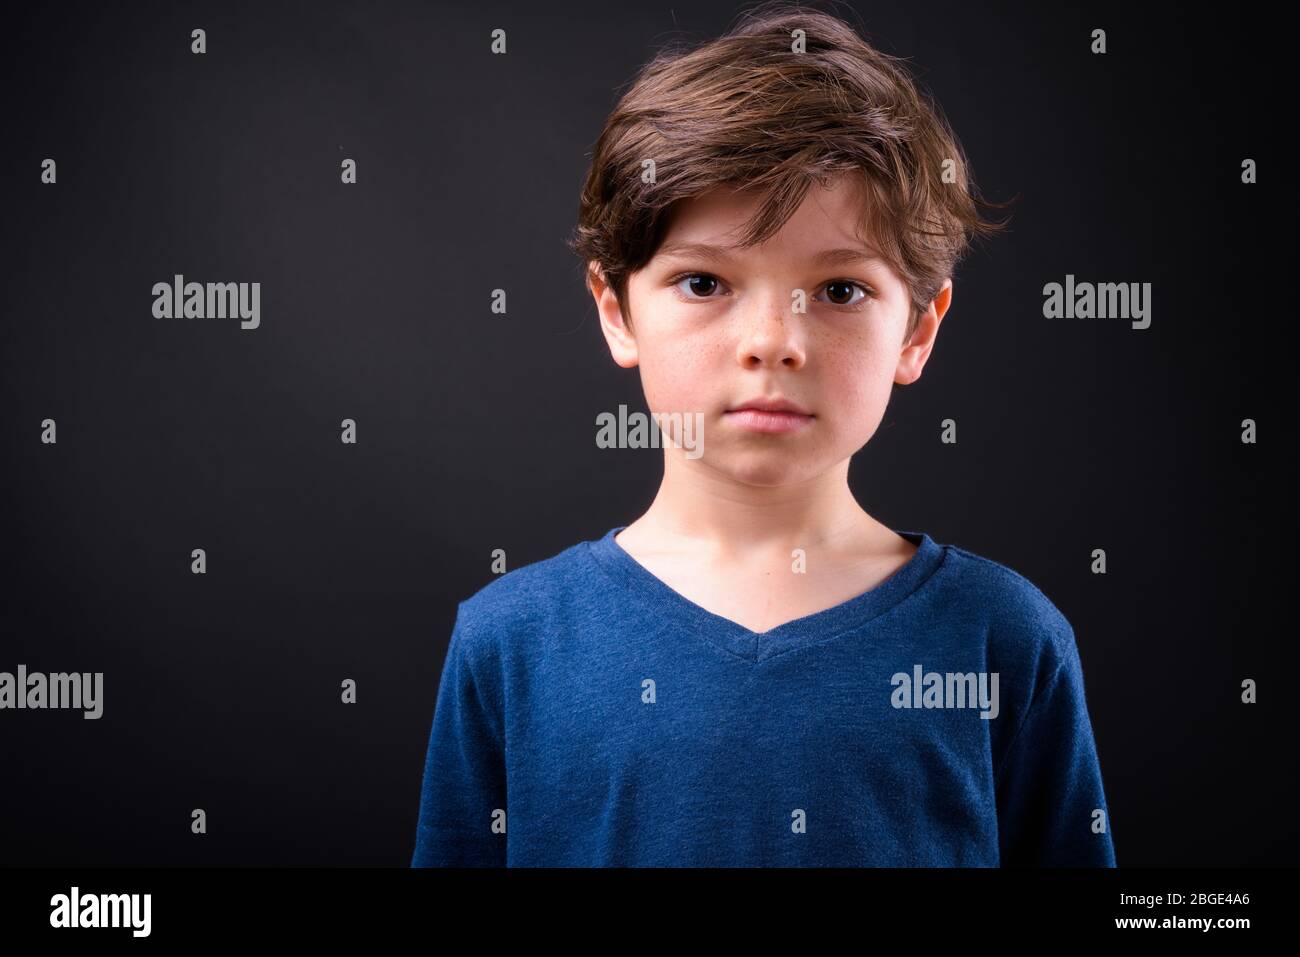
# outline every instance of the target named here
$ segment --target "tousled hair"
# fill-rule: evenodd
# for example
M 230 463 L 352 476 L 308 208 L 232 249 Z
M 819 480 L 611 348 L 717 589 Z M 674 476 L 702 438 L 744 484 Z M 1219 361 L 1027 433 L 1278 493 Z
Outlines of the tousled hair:
M 904 342 L 976 236 L 990 236 L 1006 224 L 981 220 L 980 209 L 1005 207 L 979 198 L 963 149 L 936 103 L 918 88 L 903 60 L 879 52 L 843 20 L 805 5 L 777 0 L 751 8 L 727 34 L 696 46 L 672 41 L 641 68 L 607 119 L 596 143 L 580 197 L 578 221 L 568 243 L 588 268 L 599 267 L 630 325 L 627 292 L 628 277 L 649 263 L 663 240 L 674 204 L 718 188 L 760 190 L 762 198 L 738 245 L 758 245 L 777 232 L 800 206 L 812 184 L 825 186 L 842 174 L 850 174 L 863 199 L 858 234 L 867 237 L 908 287 L 910 307 Z M 655 182 L 643 182 L 643 160 L 654 160 Z M 805 51 L 793 52 L 797 29 L 803 31 Z

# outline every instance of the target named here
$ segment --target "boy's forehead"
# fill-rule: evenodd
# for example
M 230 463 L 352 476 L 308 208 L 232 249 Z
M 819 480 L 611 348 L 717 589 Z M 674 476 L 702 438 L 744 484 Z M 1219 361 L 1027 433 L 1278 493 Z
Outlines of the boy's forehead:
M 669 212 L 657 256 L 708 256 L 713 258 L 738 257 L 751 250 L 760 252 L 765 247 L 793 247 L 837 254 L 821 256 L 827 266 L 848 260 L 845 249 L 880 256 L 864 215 L 864 195 L 851 182 L 841 179 L 828 186 L 812 185 L 793 214 L 758 247 L 742 248 L 739 244 L 747 227 L 758 213 L 766 194 L 754 187 L 717 189 L 676 202 Z

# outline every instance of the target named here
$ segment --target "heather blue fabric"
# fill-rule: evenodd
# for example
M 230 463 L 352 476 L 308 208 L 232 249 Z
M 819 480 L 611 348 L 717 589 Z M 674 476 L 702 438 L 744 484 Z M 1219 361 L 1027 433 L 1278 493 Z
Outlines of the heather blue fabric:
M 831 608 L 758 634 L 696 605 L 658 579 L 613 540 L 622 525 L 542 561 L 509 572 L 460 603 L 438 691 L 427 751 L 412 866 L 1115 866 L 1112 836 L 1073 628 L 1030 581 L 1001 564 L 912 531 L 897 531 L 920 547 L 909 562 L 876 588 Z M 913 676 L 923 673 L 998 673 L 998 714 L 984 719 L 980 707 L 928 707 L 893 681 L 894 674 Z

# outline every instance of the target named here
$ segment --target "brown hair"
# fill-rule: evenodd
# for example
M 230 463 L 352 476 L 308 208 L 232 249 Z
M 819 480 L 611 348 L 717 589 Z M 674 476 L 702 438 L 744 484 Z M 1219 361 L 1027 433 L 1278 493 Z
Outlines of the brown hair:
M 852 172 L 866 192 L 860 231 L 869 237 L 908 287 L 911 306 L 905 341 L 968 247 L 968 236 L 989 236 L 1006 224 L 981 221 L 977 207 L 1003 208 L 978 198 L 962 148 L 936 104 L 917 89 L 902 60 L 877 51 L 844 21 L 810 7 L 778 0 L 754 7 L 725 35 L 693 48 L 680 41 L 661 50 L 639 73 L 604 123 L 581 194 L 578 223 L 568 243 L 586 264 L 599 266 L 616 295 L 626 322 L 631 320 L 626 297 L 628 276 L 648 264 L 661 243 L 672 204 L 719 187 L 763 189 L 763 199 L 739 244 L 746 247 L 764 242 L 796 212 L 813 182 L 825 185 L 839 173 Z M 642 162 L 653 158 L 656 183 L 642 182 Z M 794 30 L 804 31 L 805 52 L 793 52 Z

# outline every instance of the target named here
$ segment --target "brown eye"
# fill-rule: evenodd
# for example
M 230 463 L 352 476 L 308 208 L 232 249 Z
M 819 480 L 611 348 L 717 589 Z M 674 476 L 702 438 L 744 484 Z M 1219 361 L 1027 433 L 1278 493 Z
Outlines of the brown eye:
M 684 293 L 684 298 L 688 299 L 699 298 L 713 298 L 712 293 L 716 291 L 719 286 L 719 281 L 712 275 L 696 273 L 681 276 L 674 283 L 680 291 L 683 283 L 687 284 L 690 293 Z
M 856 306 L 869 296 L 869 291 L 863 286 L 855 282 L 841 280 L 828 283 L 826 287 L 828 297 L 832 304 L 843 306 Z M 853 300 L 854 291 L 862 291 L 861 298 Z

